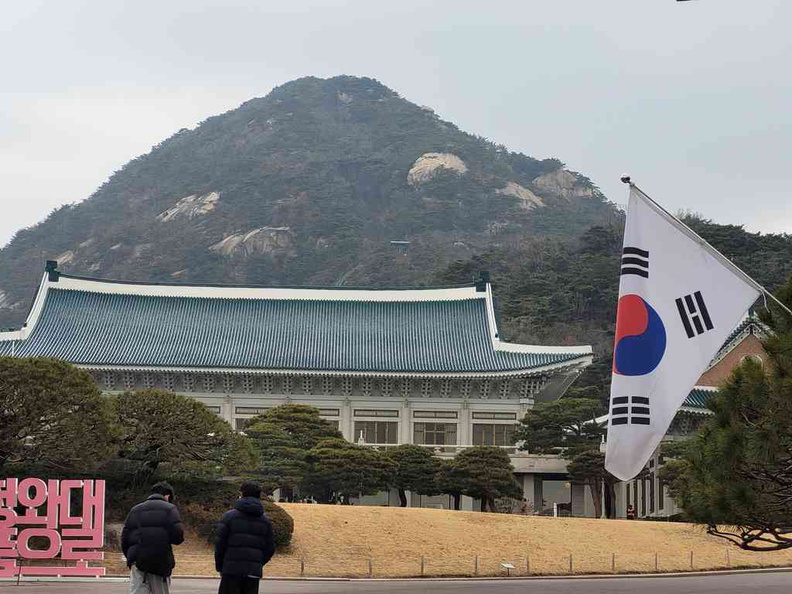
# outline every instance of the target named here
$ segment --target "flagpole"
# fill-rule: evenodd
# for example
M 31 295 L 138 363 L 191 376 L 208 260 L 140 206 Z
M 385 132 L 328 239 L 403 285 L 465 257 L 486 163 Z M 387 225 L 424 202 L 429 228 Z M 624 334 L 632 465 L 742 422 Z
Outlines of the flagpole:
M 623 183 L 628 184 L 630 188 L 638 191 L 657 212 L 663 216 L 679 230 L 691 239 L 700 245 L 725 266 L 748 284 L 752 286 L 764 295 L 772 300 L 787 313 L 792 317 L 792 311 L 764 287 L 746 273 L 688 226 L 677 218 L 649 196 L 632 181 L 629 175 L 625 175 L 620 178 Z

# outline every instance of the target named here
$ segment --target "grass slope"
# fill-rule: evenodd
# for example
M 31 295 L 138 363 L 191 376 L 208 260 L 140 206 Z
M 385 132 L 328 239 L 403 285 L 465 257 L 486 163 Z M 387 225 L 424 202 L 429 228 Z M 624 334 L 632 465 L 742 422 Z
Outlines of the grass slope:
M 569 518 L 532 517 L 425 509 L 282 504 L 295 520 L 295 532 L 290 551 L 276 556 L 266 569 L 267 576 L 298 576 L 303 558 L 306 576 L 366 577 L 370 558 L 373 577 L 404 577 L 421 575 L 422 556 L 425 576 L 473 575 L 478 555 L 478 575 L 505 575 L 501 562 L 513 563 L 512 575 L 526 575 L 526 555 L 530 560 L 530 574 L 568 574 L 571 554 L 573 573 L 611 573 L 614 553 L 617 572 L 651 572 L 655 570 L 655 553 L 659 571 L 686 571 L 691 569 L 691 550 L 694 570 L 792 565 L 792 551 L 772 553 L 747 553 L 706 534 L 702 527 L 691 524 Z M 210 575 L 214 573 L 210 549 L 193 538 L 177 550 L 177 574 Z

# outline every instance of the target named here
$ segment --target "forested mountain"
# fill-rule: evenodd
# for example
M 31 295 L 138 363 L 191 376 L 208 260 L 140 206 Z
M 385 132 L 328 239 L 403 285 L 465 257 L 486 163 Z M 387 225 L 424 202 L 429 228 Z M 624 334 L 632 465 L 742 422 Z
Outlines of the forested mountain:
M 21 323 L 46 259 L 57 259 L 68 273 L 118 279 L 198 283 L 281 284 L 431 284 L 449 263 L 474 256 L 524 236 L 576 237 L 593 224 L 607 224 L 620 216 L 584 176 L 567 172 L 557 159 L 536 160 L 464 132 L 426 108 L 415 105 L 373 79 L 342 76 L 330 79 L 307 78 L 290 82 L 227 113 L 207 119 L 193 130 L 182 130 L 124 166 L 84 202 L 59 209 L 35 227 L 18 232 L 0 254 L 0 327 Z M 391 240 L 411 241 L 405 256 Z
M 355 285 L 431 285 L 469 282 L 483 269 L 492 275 L 503 334 L 514 341 L 548 343 L 591 343 L 602 356 L 585 383 L 596 383 L 607 374 L 615 311 L 623 214 L 583 175 L 567 171 L 558 159 L 537 160 L 462 131 L 372 79 L 343 76 L 330 79 L 304 78 L 284 85 L 225 114 L 210 118 L 192 130 L 182 130 L 125 166 L 82 203 L 57 209 L 42 223 L 19 232 L 0 253 L 0 327 L 17 326 L 23 321 L 46 259 L 57 259 L 65 272 L 103 278 L 184 283 Z M 750 234 L 740 227 L 719 225 L 700 217 L 687 217 L 690 225 L 769 288 L 777 287 L 792 274 L 792 236 Z

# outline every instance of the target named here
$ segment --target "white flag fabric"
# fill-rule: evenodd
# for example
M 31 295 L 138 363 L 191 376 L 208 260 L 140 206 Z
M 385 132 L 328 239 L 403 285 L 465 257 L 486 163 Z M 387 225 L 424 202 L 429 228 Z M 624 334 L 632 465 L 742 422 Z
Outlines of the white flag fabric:
M 610 473 L 622 480 L 629 480 L 640 472 L 667 431 L 677 411 L 725 340 L 760 294 L 756 285 L 696 235 L 654 203 L 638 189 L 631 186 L 623 245 L 605 466 Z

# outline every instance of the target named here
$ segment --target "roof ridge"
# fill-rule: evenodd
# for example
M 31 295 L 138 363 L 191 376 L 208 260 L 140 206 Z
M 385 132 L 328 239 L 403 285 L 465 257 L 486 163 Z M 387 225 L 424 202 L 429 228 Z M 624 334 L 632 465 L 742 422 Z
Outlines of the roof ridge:
M 375 287 L 371 286 L 348 285 L 340 286 L 316 285 L 268 285 L 246 284 L 202 283 L 171 283 L 151 281 L 144 281 L 122 280 L 59 273 L 61 278 L 102 283 L 126 285 L 135 285 L 183 288 L 217 288 L 240 289 L 286 289 L 297 290 L 301 289 L 343 291 L 403 291 L 455 289 L 476 287 L 476 282 L 462 284 L 436 285 L 408 285 Z

